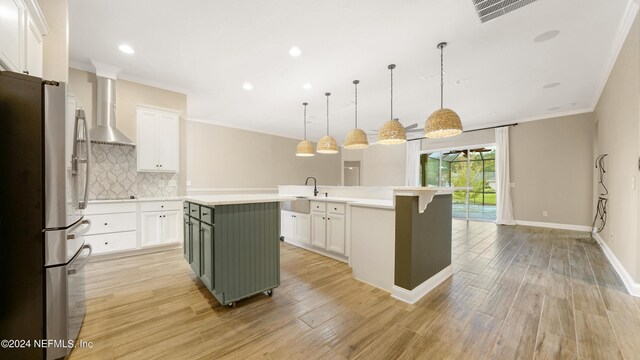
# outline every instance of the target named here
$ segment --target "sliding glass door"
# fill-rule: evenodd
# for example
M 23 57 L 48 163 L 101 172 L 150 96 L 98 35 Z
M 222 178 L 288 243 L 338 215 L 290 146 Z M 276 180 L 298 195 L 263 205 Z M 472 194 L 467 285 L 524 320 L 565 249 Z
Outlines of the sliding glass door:
M 496 217 L 496 200 L 495 153 L 495 145 L 475 148 L 460 148 L 421 154 L 420 160 L 421 164 L 421 178 L 423 186 L 435 186 L 450 187 L 454 189 L 453 198 L 453 217 L 461 219 L 495 221 Z

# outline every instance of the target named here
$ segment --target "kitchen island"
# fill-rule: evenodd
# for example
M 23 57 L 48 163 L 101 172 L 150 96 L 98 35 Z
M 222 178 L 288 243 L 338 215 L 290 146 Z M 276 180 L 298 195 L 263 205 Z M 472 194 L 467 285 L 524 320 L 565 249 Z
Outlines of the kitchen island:
M 280 196 L 276 194 L 244 194 L 232 195 L 219 195 L 187 196 L 184 200 L 183 210 L 184 214 L 184 257 L 196 274 L 207 288 L 222 305 L 234 306 L 236 301 L 263 292 L 272 296 L 273 289 L 280 285 L 280 261 L 279 248 L 280 226 L 280 202 L 294 200 L 296 197 Z
M 317 188 L 319 196 L 314 196 L 314 188 L 306 186 L 279 186 L 280 195 L 304 197 L 311 201 L 310 234 L 307 239 L 297 234 L 304 233 L 301 225 L 304 214 L 292 213 L 296 220 L 297 229 L 293 240 L 285 236 L 285 241 L 348 263 L 352 270 L 354 278 L 387 291 L 394 297 L 408 303 L 414 303 L 452 274 L 451 260 L 452 226 L 452 189 L 436 187 L 349 187 L 321 186 Z M 291 212 L 283 211 L 283 224 L 285 217 Z

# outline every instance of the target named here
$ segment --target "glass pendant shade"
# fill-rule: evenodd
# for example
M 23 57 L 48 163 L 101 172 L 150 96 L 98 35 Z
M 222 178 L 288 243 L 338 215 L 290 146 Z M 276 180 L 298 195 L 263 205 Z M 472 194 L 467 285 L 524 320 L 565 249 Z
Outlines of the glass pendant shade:
M 427 120 L 425 127 L 425 136 L 428 138 L 440 138 L 454 136 L 460 134 L 463 130 L 460 118 L 452 109 L 443 108 L 432 113 Z
M 320 139 L 317 144 L 317 152 L 323 154 L 334 154 L 338 153 L 337 144 L 336 140 L 332 137 L 328 135 L 326 135 L 321 138 Z
M 364 130 L 356 128 L 350 131 L 347 136 L 344 146 L 345 149 L 364 149 L 369 147 L 367 136 Z
M 406 130 L 402 124 L 396 119 L 387 121 L 379 131 L 378 136 L 378 143 L 388 145 L 401 144 L 406 142 Z
M 306 108 L 309 103 L 303 102 L 304 110 L 304 116 L 303 120 L 304 128 L 304 140 L 300 141 L 297 146 L 296 151 L 296 156 L 303 157 L 310 157 L 315 156 L 313 146 L 310 142 L 306 140 Z
M 315 155 L 312 143 L 306 140 L 303 140 L 298 143 L 296 150 L 296 156 L 303 157 L 310 157 L 315 156 Z

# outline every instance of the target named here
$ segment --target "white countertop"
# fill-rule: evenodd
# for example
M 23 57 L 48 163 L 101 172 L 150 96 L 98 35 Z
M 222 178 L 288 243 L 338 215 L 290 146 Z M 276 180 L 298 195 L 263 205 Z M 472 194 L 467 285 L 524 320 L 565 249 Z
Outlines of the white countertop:
M 276 202 L 291 201 L 296 200 L 296 197 L 290 196 L 282 196 L 274 193 L 272 194 L 235 194 L 213 195 L 195 195 L 185 196 L 183 200 L 197 203 L 203 205 L 208 206 L 223 205 L 240 204 L 257 203 Z
M 98 199 L 94 200 L 89 200 L 89 204 L 113 203 L 120 203 L 139 202 L 143 202 L 166 201 L 182 201 L 184 197 L 178 196 L 173 197 L 166 197 L 146 198 L 124 199 L 108 199 L 102 200 Z

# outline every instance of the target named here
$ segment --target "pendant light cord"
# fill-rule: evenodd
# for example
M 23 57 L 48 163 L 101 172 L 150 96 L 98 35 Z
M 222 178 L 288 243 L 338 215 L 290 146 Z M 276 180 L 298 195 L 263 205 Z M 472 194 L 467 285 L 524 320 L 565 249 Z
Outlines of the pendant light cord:
M 353 82 L 355 86 L 355 127 L 357 130 L 358 126 L 358 112 L 357 114 L 358 108 L 358 85 L 359 81 L 357 80 L 356 80 Z
M 329 134 L 329 99 L 330 93 L 325 93 L 325 94 L 327 98 L 327 137 Z
M 304 140 L 307 140 L 307 132 L 306 119 L 306 115 L 307 103 L 303 103 L 304 109 Z
M 443 67 L 443 58 L 444 46 L 442 45 L 440 45 L 441 55 L 441 84 L 440 82 L 441 90 L 441 109 L 443 109 L 443 94 L 444 88 L 443 75 L 444 72 Z
M 391 120 L 395 119 L 393 117 L 393 67 L 394 69 L 395 65 L 390 65 L 389 67 L 391 76 L 390 77 L 390 85 L 391 89 L 390 96 L 390 106 Z

